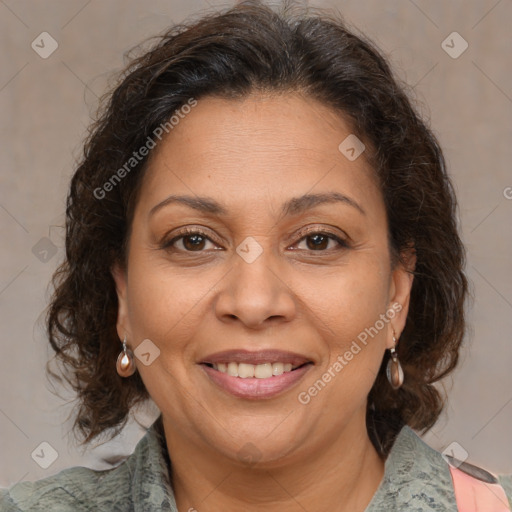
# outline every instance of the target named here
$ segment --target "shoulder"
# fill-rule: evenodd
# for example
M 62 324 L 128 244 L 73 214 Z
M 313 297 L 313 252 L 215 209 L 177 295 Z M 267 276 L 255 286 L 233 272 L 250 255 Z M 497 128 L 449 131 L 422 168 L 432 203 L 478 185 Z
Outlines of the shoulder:
M 457 511 L 454 487 L 449 464 L 445 456 L 431 447 L 410 427 L 404 426 L 397 437 L 385 463 L 385 471 L 383 479 L 373 498 L 365 512 L 375 512 L 385 509 L 413 512 Z M 498 476 L 498 481 L 503 487 L 509 502 L 512 498 L 512 475 Z
M 108 510 L 134 510 L 148 512 L 176 511 L 175 500 L 169 478 L 169 471 L 162 425 L 160 416 L 139 441 L 132 454 L 116 467 L 101 471 L 80 467 L 66 469 L 53 476 L 33 482 L 21 482 L 7 489 L 0 489 L 0 512 L 48 512 L 92 512 Z
M 512 474 L 508 474 L 506 475 L 498 475 L 498 481 L 501 486 L 502 486 L 509 501 L 509 505 L 512 511 Z
M 115 502 L 118 507 L 130 494 L 130 477 L 129 464 L 126 460 L 118 467 L 102 471 L 98 471 L 83 467 L 74 467 L 66 469 L 53 476 L 32 482 L 23 482 L 16 484 L 9 488 L 0 490 L 0 508 L 1 512 L 42 511 L 70 511 L 79 512 L 91 510 L 110 510 Z

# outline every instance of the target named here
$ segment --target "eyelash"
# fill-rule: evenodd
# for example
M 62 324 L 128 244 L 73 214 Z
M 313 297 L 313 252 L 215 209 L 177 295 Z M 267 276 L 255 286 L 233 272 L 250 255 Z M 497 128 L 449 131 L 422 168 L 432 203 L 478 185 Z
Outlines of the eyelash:
M 205 231 L 197 228 L 193 229 L 189 228 L 181 231 L 169 241 L 164 241 L 160 249 L 169 250 L 167 251 L 178 250 L 172 246 L 179 240 L 193 235 L 199 235 L 204 238 L 215 244 L 215 243 L 208 235 Z M 299 243 L 308 237 L 314 235 L 321 235 L 326 236 L 330 239 L 336 241 L 340 247 L 334 250 L 340 250 L 349 248 L 349 244 L 343 239 L 331 232 L 325 230 L 311 229 L 298 234 L 301 238 L 296 242 Z M 180 252 L 191 253 L 200 253 L 205 252 L 204 250 L 196 251 L 179 250 Z M 325 249 L 316 251 L 310 249 L 310 252 L 331 252 L 332 250 Z

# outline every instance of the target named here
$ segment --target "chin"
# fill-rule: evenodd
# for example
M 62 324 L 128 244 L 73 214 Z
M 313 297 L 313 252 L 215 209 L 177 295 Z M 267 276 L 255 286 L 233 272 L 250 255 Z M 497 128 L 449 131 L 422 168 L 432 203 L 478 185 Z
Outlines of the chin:
M 274 468 L 289 462 L 295 456 L 295 452 L 299 449 L 302 444 L 297 435 L 291 432 L 286 433 L 280 432 L 279 438 L 274 437 L 271 429 L 266 428 L 264 432 L 249 432 L 245 435 L 241 436 L 239 432 L 225 439 L 223 444 L 216 441 L 211 442 L 211 446 L 216 446 L 225 456 L 244 467 L 255 469 L 267 469 Z M 297 439 L 295 444 L 290 444 L 290 439 Z

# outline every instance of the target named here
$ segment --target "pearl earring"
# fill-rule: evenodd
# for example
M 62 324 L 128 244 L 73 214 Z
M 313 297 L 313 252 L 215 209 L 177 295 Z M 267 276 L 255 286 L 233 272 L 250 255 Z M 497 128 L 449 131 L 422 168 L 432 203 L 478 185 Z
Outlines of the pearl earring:
M 390 350 L 391 357 L 388 362 L 386 372 L 387 378 L 391 385 L 393 389 L 397 389 L 401 387 L 403 383 L 404 379 L 404 374 L 395 349 L 397 342 L 393 330 L 393 341 L 395 345 Z
M 126 340 L 126 334 L 123 341 L 123 350 L 119 354 L 116 364 L 116 368 L 118 373 L 121 377 L 128 377 L 132 375 L 136 370 L 135 360 L 134 355 L 131 349 L 127 347 Z

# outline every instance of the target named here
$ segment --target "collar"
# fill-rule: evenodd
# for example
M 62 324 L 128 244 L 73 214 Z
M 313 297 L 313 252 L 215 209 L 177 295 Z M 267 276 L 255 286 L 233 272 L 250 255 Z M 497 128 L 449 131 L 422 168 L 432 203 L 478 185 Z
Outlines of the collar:
M 452 510 L 455 504 L 455 499 L 449 466 L 440 453 L 425 443 L 413 429 L 405 425 L 397 436 L 385 463 L 385 471 L 384 476 L 375 494 L 364 512 L 380 512 L 384 510 L 406 510 L 410 512 L 425 512 L 447 510 Z
M 160 414 L 156 421 L 147 429 L 147 433 L 139 442 L 136 448 L 130 470 L 132 477 L 132 498 L 135 512 L 178 512 L 169 476 L 170 465 L 163 428 L 162 415 Z
M 382 512 L 382 510 L 408 510 L 408 512 L 427 512 L 453 509 L 455 498 L 449 468 L 441 454 L 425 443 L 413 429 L 405 425 L 397 436 L 386 460 L 384 477 L 364 512 Z M 147 429 L 147 433 L 139 442 L 133 455 L 129 469 L 132 475 L 132 497 L 135 511 L 154 512 L 159 511 L 178 512 L 171 484 L 169 480 L 170 462 L 166 446 L 161 414 L 156 421 Z

